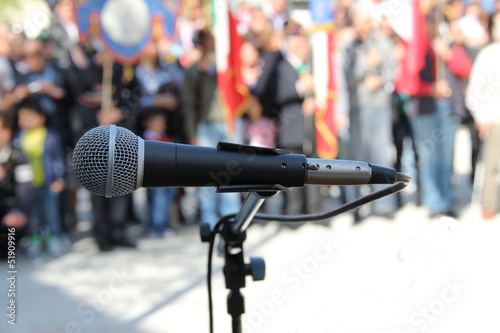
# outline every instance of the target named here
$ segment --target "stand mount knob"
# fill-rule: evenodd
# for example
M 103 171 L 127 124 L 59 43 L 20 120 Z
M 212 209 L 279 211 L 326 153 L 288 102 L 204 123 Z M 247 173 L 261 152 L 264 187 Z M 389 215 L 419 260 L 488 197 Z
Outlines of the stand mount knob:
M 260 281 L 264 280 L 265 276 L 265 263 L 263 259 L 259 257 L 252 257 L 251 259 L 250 257 L 250 262 L 245 265 L 246 267 L 246 275 L 252 276 L 253 281 Z

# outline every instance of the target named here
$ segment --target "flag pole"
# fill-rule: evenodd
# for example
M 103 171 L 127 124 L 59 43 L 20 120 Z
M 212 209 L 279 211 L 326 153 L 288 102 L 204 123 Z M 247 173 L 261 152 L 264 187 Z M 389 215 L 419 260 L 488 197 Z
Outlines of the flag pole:
M 114 107 L 113 102 L 112 96 L 113 90 L 112 86 L 113 70 L 113 59 L 111 55 L 105 50 L 103 61 L 103 70 L 102 85 L 101 108 L 101 112 L 107 112 Z

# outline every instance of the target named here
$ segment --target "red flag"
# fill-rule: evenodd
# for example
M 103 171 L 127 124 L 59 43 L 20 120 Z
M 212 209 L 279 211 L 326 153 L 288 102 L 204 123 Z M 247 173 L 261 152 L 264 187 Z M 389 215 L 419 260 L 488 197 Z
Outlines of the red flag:
M 326 49 L 322 49 L 321 47 L 316 48 L 315 51 L 323 52 L 327 62 L 326 68 L 320 68 L 321 71 L 326 70 L 327 75 L 326 82 L 326 95 L 317 97 L 324 99 L 325 103 L 318 109 L 315 115 L 316 139 L 317 152 L 319 157 L 324 158 L 335 158 L 338 153 L 338 145 L 336 129 L 334 125 L 335 107 L 335 97 L 336 91 L 334 57 L 334 42 L 335 36 L 333 28 L 325 32 L 326 34 Z M 324 95 L 318 92 L 322 88 L 318 87 L 317 88 L 317 95 Z M 321 43 L 321 39 L 317 40 Z
M 214 26 L 216 49 L 216 59 L 218 87 L 226 116 L 226 122 L 229 132 L 233 132 L 235 119 L 243 113 L 248 105 L 249 91 L 242 78 L 241 71 L 241 66 L 240 51 L 242 43 L 242 39 L 237 30 L 237 22 L 232 12 L 227 0 L 215 0 L 213 9 L 215 13 Z
M 428 46 L 426 31 L 425 13 L 421 5 L 419 0 L 410 0 L 411 11 L 407 21 L 411 24 L 410 30 L 411 32 L 409 36 L 401 36 L 404 44 L 404 55 L 400 64 L 400 71 L 397 79 L 396 86 L 396 90 L 414 96 L 418 95 L 420 90 L 420 72 L 423 68 L 425 64 L 425 58 Z

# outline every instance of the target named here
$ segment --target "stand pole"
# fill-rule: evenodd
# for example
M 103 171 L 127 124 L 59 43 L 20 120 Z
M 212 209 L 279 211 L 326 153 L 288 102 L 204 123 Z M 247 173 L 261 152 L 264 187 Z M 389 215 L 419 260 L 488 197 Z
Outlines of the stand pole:
M 247 229 L 258 210 L 264 202 L 266 198 L 262 195 L 255 192 L 252 192 L 247 195 L 241 208 L 238 214 L 236 215 L 234 223 L 232 225 L 232 230 L 237 233 L 243 231 Z
M 227 223 L 223 225 L 221 235 L 224 241 L 224 252 L 225 264 L 223 269 L 226 287 L 229 291 L 227 299 L 227 310 L 232 318 L 232 333 L 242 333 L 242 325 L 241 316 L 245 312 L 244 297 L 240 290 L 245 287 L 245 279 L 247 275 L 251 275 L 254 281 L 264 280 L 265 274 L 265 262 L 260 258 L 251 258 L 250 263 L 245 263 L 244 258 L 243 244 L 246 238 L 246 230 L 260 207 L 267 198 L 276 194 L 278 192 L 273 192 L 260 194 L 253 191 L 246 197 L 238 214 Z

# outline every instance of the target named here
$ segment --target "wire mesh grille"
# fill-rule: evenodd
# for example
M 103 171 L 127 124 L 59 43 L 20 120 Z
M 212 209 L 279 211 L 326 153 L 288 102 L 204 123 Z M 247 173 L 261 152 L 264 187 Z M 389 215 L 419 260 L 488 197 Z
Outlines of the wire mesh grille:
M 77 177 L 81 184 L 93 194 L 101 196 L 105 196 L 106 192 L 106 184 L 108 177 L 109 133 L 110 126 L 100 126 L 90 130 L 82 136 L 76 145 L 73 154 L 73 166 Z M 130 131 L 121 127 L 117 127 L 115 146 L 115 154 L 112 160 L 114 165 L 113 169 L 112 196 L 120 196 L 128 194 L 132 192 L 136 189 L 138 154 L 138 141 L 137 136 Z

